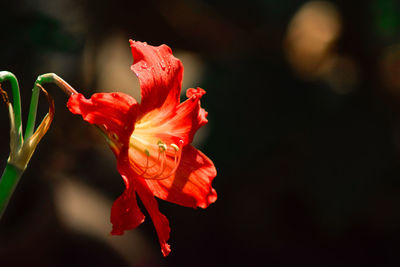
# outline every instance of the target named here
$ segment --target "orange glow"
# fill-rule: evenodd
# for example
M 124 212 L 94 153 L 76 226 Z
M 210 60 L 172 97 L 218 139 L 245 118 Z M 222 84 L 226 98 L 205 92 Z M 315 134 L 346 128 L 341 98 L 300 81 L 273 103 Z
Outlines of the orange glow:
M 294 16 L 289 25 L 285 42 L 286 55 L 291 65 L 297 73 L 305 78 L 311 78 L 317 76 L 323 71 L 328 59 L 332 52 L 332 46 L 336 40 L 340 33 L 341 25 L 339 13 L 333 4 L 325 1 L 312 1 L 303 5 Z

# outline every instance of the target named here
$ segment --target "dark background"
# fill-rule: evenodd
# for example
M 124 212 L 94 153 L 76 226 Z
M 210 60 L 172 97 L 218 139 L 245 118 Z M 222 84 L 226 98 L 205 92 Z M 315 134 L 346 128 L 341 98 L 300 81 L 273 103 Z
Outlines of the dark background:
M 138 228 L 129 232 L 125 238 L 107 236 L 111 228 L 108 219 L 112 201 L 123 191 L 122 181 L 115 167 L 115 160 L 100 133 L 64 108 L 67 97 L 53 85 L 45 86 L 56 101 L 56 116 L 51 128 L 38 147 L 22 179 L 0 224 L 0 266 L 400 266 L 400 37 L 400 4 L 397 0 L 337 1 L 322 2 L 293 0 L 211 1 L 189 0 L 153 1 L 9 1 L 1 6 L 0 70 L 12 71 L 20 80 L 23 114 L 26 119 L 31 89 L 37 76 L 46 72 L 55 72 L 87 96 L 99 90 L 120 91 L 119 86 L 136 77 L 128 71 L 132 60 L 128 43 L 130 38 L 154 45 L 168 44 L 178 57 L 179 52 L 193 56 L 184 61 L 185 73 L 194 68 L 195 74 L 184 89 L 201 85 L 207 92 L 201 103 L 209 113 L 209 123 L 195 144 L 214 161 L 219 173 L 213 184 L 218 193 L 218 201 L 205 210 L 195 210 L 160 201 L 160 210 L 170 219 L 172 253 L 166 258 L 162 257 L 153 225 L 149 218 Z M 5 166 L 8 155 L 9 125 L 6 105 L 0 107 L 1 131 L 1 166 Z M 47 105 L 44 99 L 39 106 L 40 116 L 45 114 Z M 80 215 L 87 215 L 88 227 L 81 227 Z M 70 204 L 78 219 L 63 211 Z M 89 192 L 94 192 L 105 202 L 103 206 Z M 105 217 L 95 217 L 97 209 L 105 213 Z M 119 74 L 119 68 L 127 71 L 128 78 Z M 98 224 L 105 226 L 93 232 Z

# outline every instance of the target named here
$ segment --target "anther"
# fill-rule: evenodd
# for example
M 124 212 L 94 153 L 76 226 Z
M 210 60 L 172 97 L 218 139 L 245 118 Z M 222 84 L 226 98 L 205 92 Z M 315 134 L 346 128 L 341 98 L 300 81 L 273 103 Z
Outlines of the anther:
M 175 144 L 173 142 L 170 146 L 175 149 L 176 153 L 177 152 L 179 151 L 179 147 Z
M 117 134 L 115 133 L 113 133 L 112 136 L 112 138 L 116 140 L 117 142 L 119 139 L 119 138 Z
M 150 153 L 148 149 L 143 150 L 146 156 L 146 162 L 144 167 L 139 164 L 135 164 L 137 168 L 141 169 L 143 171 L 139 175 L 145 179 L 160 180 L 165 179 L 169 177 L 175 173 L 177 169 L 180 164 L 182 153 L 182 148 L 184 143 L 182 139 L 178 143 L 178 145 L 173 143 L 169 146 L 174 150 L 174 155 L 168 155 L 168 148 L 166 144 L 162 141 L 160 139 L 157 143 L 158 148 L 158 156 L 156 161 L 154 158 L 154 163 L 149 166 Z M 168 158 L 173 160 L 173 165 L 170 167 L 167 166 L 167 160 Z M 157 170 L 152 170 L 156 165 L 158 165 Z M 169 153 L 173 153 L 170 149 Z
M 175 173 L 180 163 L 182 153 L 181 149 L 184 143 L 183 140 L 181 140 L 179 141 L 180 147 L 179 147 L 175 144 L 173 144 L 169 145 L 175 149 L 174 162 L 174 167 L 170 170 L 168 174 L 164 174 L 165 169 L 166 170 L 164 166 L 165 160 L 165 154 L 163 154 L 163 158 L 162 159 L 160 168 L 158 173 L 155 175 L 151 177 L 143 177 L 146 179 L 160 180 L 165 179 L 169 177 Z
M 167 145 L 160 140 L 159 140 L 157 144 L 160 150 L 165 151 L 167 150 Z

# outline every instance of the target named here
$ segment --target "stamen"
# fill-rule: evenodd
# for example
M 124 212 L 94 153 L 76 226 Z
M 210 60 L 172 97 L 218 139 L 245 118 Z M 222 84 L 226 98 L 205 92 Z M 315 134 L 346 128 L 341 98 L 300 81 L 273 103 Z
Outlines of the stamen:
M 163 142 L 162 142 L 160 139 L 157 144 L 159 148 L 163 150 L 164 151 L 168 150 L 167 149 L 167 145 Z
M 158 142 L 159 148 L 159 153 L 158 158 L 156 162 L 152 167 L 153 167 L 159 163 L 161 153 L 163 157 L 162 156 L 161 164 L 160 168 L 155 172 L 158 173 L 152 176 L 146 177 L 143 175 L 151 168 L 146 168 L 144 172 L 139 176 L 141 176 L 145 179 L 153 179 L 156 177 L 160 176 L 164 170 L 164 165 L 166 157 L 165 154 L 166 149 L 163 149 L 167 146 L 165 144 L 160 141 Z M 165 146 L 161 145 L 164 144 Z
M 175 144 L 176 148 L 174 147 L 176 151 L 174 158 L 174 167 L 168 174 L 163 177 L 157 177 L 157 180 L 160 180 L 165 179 L 169 177 L 175 173 L 180 163 L 181 158 L 182 154 L 182 150 L 181 149 L 183 145 L 183 140 L 181 140 L 179 141 L 180 147 L 177 147 Z M 178 156 L 175 155 L 178 153 Z
M 157 165 L 158 162 L 160 158 L 160 149 L 158 155 L 157 160 L 153 165 L 149 167 L 148 165 L 149 161 L 150 153 L 146 148 L 144 151 L 147 157 L 146 158 L 146 166 L 143 166 L 139 164 L 135 163 L 134 164 L 138 166 L 140 167 L 138 168 L 144 168 L 144 171 L 139 175 L 142 176 L 145 174 L 146 174 L 147 170 L 152 168 Z
M 160 159 L 160 155 L 165 153 L 167 147 L 160 139 L 157 144 L 159 148 L 158 151 L 158 155 L 157 159 L 153 165 L 149 167 L 148 165 L 149 161 L 150 153 L 148 149 L 145 149 L 144 151 L 147 157 L 146 158 L 146 166 L 143 166 L 135 162 L 132 163 L 139 169 L 144 169 L 141 174 L 138 175 L 143 176 L 141 177 L 145 178 L 144 176 L 147 172 L 150 169 L 157 165 Z M 162 166 L 158 172 L 157 170 L 157 173 L 161 171 L 162 174 L 163 168 Z M 164 161 L 165 159 L 165 154 L 163 160 Z M 162 165 L 163 167 L 163 164 Z
M 176 150 L 174 151 L 179 151 L 179 147 L 175 144 L 174 143 L 170 145 L 172 147 Z
M 164 150 L 162 154 L 163 156 L 161 161 L 161 165 L 159 170 L 157 174 L 154 176 L 148 179 L 155 179 L 161 175 L 164 171 L 165 169 L 164 165 L 165 165 L 166 154 Z
M 164 172 L 166 168 L 165 163 L 166 157 L 166 153 L 164 152 L 168 149 L 163 150 L 167 146 L 162 142 L 160 143 L 160 140 L 158 144 L 162 153 L 162 158 L 160 167 L 158 171 L 157 170 L 157 174 L 149 177 L 145 177 L 141 175 L 144 179 L 160 180 L 165 179 L 169 177 L 175 173 L 180 163 L 181 158 L 182 154 L 182 148 L 184 143 L 182 139 L 179 142 L 179 147 L 175 144 L 171 144 L 170 146 L 175 150 L 174 157 L 174 166 L 168 174 L 161 176 Z M 161 146 L 160 146 L 160 144 L 162 144 L 166 146 Z M 144 173 L 146 173 L 147 169 L 146 170 Z

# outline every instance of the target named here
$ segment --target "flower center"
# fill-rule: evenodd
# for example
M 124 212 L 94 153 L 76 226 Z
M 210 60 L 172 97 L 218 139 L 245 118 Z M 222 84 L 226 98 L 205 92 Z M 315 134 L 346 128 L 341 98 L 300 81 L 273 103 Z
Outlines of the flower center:
M 183 140 L 179 140 L 178 144 L 172 143 L 167 146 L 167 143 L 159 139 L 158 140 L 153 137 L 145 136 L 140 136 L 133 134 L 130 140 L 130 145 L 129 154 L 130 162 L 138 175 L 144 179 L 162 180 L 169 177 L 175 173 L 180 163 L 182 152 L 182 148 L 184 143 Z

